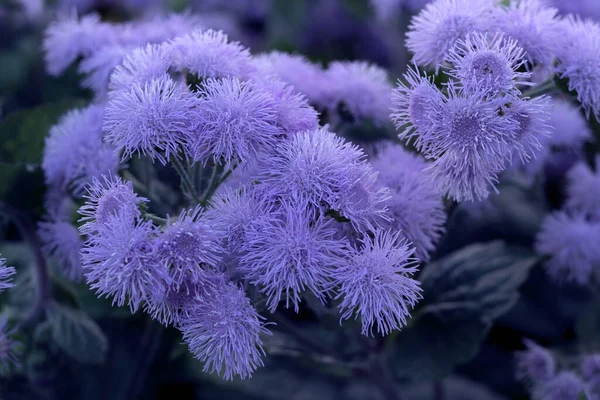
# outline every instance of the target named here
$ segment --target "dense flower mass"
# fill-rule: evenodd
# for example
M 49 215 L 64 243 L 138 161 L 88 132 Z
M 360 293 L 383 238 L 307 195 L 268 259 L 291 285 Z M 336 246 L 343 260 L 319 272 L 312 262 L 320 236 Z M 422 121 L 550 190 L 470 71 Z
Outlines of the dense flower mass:
M 17 271 L 12 267 L 6 266 L 6 260 L 0 257 L 0 292 L 1 292 L 13 286 L 12 281 L 12 277 Z

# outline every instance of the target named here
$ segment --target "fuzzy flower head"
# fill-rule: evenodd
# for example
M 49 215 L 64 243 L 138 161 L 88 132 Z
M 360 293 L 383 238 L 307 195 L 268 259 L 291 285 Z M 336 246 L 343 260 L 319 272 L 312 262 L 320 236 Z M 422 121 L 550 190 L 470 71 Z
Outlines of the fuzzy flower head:
M 183 338 L 196 358 L 204 362 L 204 371 L 221 375 L 227 380 L 232 380 L 235 375 L 243 379 L 251 377 L 252 373 L 259 367 L 263 366 L 262 358 L 265 354 L 262 348 L 261 334 L 269 334 L 263 323 L 262 318 L 251 304 L 242 289 L 233 283 L 224 280 L 213 289 L 198 299 L 197 304 L 187 318 L 182 319 L 180 328 L 183 334 Z
M 355 226 L 363 228 L 370 227 L 385 215 L 386 208 L 384 204 L 389 197 L 389 191 L 381 188 L 376 181 L 376 174 L 371 165 L 366 162 L 364 153 L 357 147 L 325 129 L 320 130 L 300 132 L 280 144 L 270 156 L 262 159 L 259 180 L 270 197 L 278 197 L 326 212 L 333 210 L 350 219 Z
M 106 108 L 104 123 L 105 137 L 107 141 L 115 146 L 122 154 L 123 159 L 127 159 L 137 154 L 147 155 L 165 165 L 171 155 L 175 154 L 179 151 L 182 144 L 191 136 L 194 124 L 193 115 L 197 101 L 195 97 L 183 84 L 177 83 L 167 75 L 142 84 L 134 84 L 129 91 L 120 91 L 112 97 Z
M 14 286 L 12 282 L 12 277 L 16 272 L 15 268 L 6 266 L 6 261 L 4 258 L 0 258 L 0 293 L 7 289 L 8 289 Z
M 557 281 L 571 281 L 580 285 L 585 285 L 589 283 L 592 276 L 600 265 L 600 249 L 598 245 L 600 238 L 600 223 L 587 220 L 583 215 L 578 214 L 570 215 L 564 212 L 556 212 L 547 217 L 543 223 L 536 239 L 536 249 L 539 254 L 546 255 L 551 257 L 545 266 L 548 274 Z
M 139 221 L 132 225 L 127 219 L 128 215 L 122 213 L 115 218 L 110 219 L 106 225 L 106 229 L 99 233 L 90 236 L 82 251 L 82 264 L 88 284 L 100 296 L 113 297 L 113 304 L 121 306 L 127 303 L 132 312 L 136 311 L 142 302 L 151 298 L 153 294 L 162 292 L 165 286 L 170 285 L 170 277 L 164 264 L 160 263 L 157 254 L 156 236 L 157 230 L 150 221 Z
M 420 260 L 425 261 L 429 260 L 429 253 L 433 251 L 443 232 L 446 219 L 446 214 L 441 197 L 432 185 L 425 160 L 416 154 L 411 154 L 400 145 L 391 145 L 381 149 L 374 160 L 372 160 L 373 166 L 379 173 L 378 178 L 379 182 L 391 190 L 391 197 L 388 202 L 389 214 L 392 219 L 389 226 L 399 231 L 412 242 L 416 249 L 416 257 Z
M 199 30 L 175 39 L 170 43 L 168 56 L 171 60 L 173 68 L 178 71 L 188 71 L 202 78 L 212 78 L 232 77 L 243 78 L 251 74 L 253 70 L 252 61 L 249 51 L 237 42 L 229 42 L 227 35 L 220 31 L 207 30 L 203 32 Z
M 538 345 L 529 339 L 524 341 L 526 348 L 525 350 L 516 354 L 517 368 L 517 377 L 522 380 L 530 384 L 535 384 L 547 381 L 553 378 L 556 372 L 556 363 L 554 358 L 548 350 Z
M 451 48 L 444 61 L 451 66 L 448 73 L 459 81 L 461 89 L 470 92 L 490 91 L 490 95 L 498 93 L 506 93 L 516 90 L 516 85 L 533 85 L 530 81 L 530 73 L 518 71 L 524 64 L 524 52 L 512 39 L 499 35 L 491 37 L 486 34 L 474 32 L 466 35 L 464 39 L 457 40 L 455 45 Z
M 218 255 L 223 251 L 216 241 L 215 233 L 200 216 L 202 210 L 199 206 L 193 209 L 183 211 L 176 219 L 168 218 L 166 228 L 159 237 L 158 246 L 158 256 L 169 270 L 174 285 L 178 286 L 188 282 L 194 284 L 200 281 L 204 268 L 216 265 L 220 259 Z
M 231 166 L 239 162 L 243 163 L 252 162 L 260 150 L 274 147 L 282 133 L 277 125 L 277 106 L 274 99 L 270 94 L 251 82 L 239 80 L 235 78 L 226 78 L 222 79 L 208 79 L 199 90 L 200 98 L 196 113 L 198 120 L 195 127 L 195 134 L 190 143 L 190 155 L 194 161 L 205 163 L 211 161 Z
M 417 15 L 412 19 L 406 39 L 406 46 L 413 54 L 413 60 L 419 65 L 428 67 L 437 70 L 450 50 L 455 44 L 457 40 L 464 39 L 469 32 L 485 30 L 485 21 L 494 4 L 494 0 L 437 0 L 430 3 Z
M 388 79 L 387 72 L 381 68 L 363 61 L 341 62 L 331 62 L 325 74 L 325 78 L 329 86 L 331 103 L 328 107 L 332 108 L 341 104 L 346 107 L 348 112 L 357 120 L 370 119 L 377 123 L 387 122 L 390 105 L 391 84 Z
M 572 148 L 576 149 L 581 147 L 584 142 L 591 140 L 592 134 L 587 122 L 583 116 L 580 109 L 571 103 L 560 98 L 553 98 L 551 116 L 549 124 L 552 127 L 550 136 L 547 141 L 549 146 L 564 147 Z
M 110 77 L 109 89 L 113 91 L 128 90 L 135 84 L 143 85 L 155 79 L 160 78 L 168 72 L 169 66 L 169 61 L 167 57 L 167 45 L 149 44 L 143 47 L 136 48 L 125 57 L 122 63 L 115 68 Z
M 318 298 L 323 299 L 325 294 L 328 280 L 333 268 L 340 263 L 345 241 L 333 238 L 336 232 L 330 220 L 326 222 L 322 219 L 315 220 L 303 209 L 297 209 L 295 205 L 284 205 L 279 212 L 264 217 L 252 223 L 246 235 L 246 241 L 240 263 L 240 269 L 246 278 L 253 284 L 259 286 L 267 298 L 267 305 L 270 311 L 274 313 L 282 297 L 286 308 L 292 306 L 297 313 L 302 292 L 308 289 Z
M 577 93 L 577 98 L 585 111 L 587 119 L 592 113 L 598 120 L 600 116 L 600 26 L 595 22 L 588 20 L 584 21 L 569 17 L 565 22 L 566 26 L 565 33 L 558 51 L 558 62 L 556 66 L 556 73 L 562 78 L 568 80 L 568 89 Z
M 556 34 L 558 27 L 558 10 L 547 6 L 542 0 L 520 0 L 511 2 L 506 6 L 495 7 L 490 18 L 491 31 L 503 33 L 505 37 L 515 40 L 518 46 L 525 51 L 525 56 L 529 68 L 535 65 L 549 65 L 554 57 Z
M 133 184 L 129 181 L 123 181 L 121 178 L 110 175 L 99 179 L 95 179 L 88 188 L 88 194 L 83 196 L 86 202 L 79 210 L 79 214 L 82 215 L 81 221 L 85 223 L 79 228 L 81 233 L 88 234 L 98 231 L 103 231 L 107 228 L 107 224 L 114 218 L 122 218 L 126 221 L 132 222 L 141 215 L 139 206 L 149 200 L 138 196 L 133 190 Z
M 414 250 L 405 239 L 400 239 L 400 233 L 391 233 L 387 231 L 378 230 L 373 239 L 367 238 L 362 241 L 363 247 L 359 250 L 354 249 L 346 263 L 336 270 L 333 275 L 335 282 L 340 286 L 340 293 L 337 297 L 343 297 L 339 307 L 342 314 L 342 319 L 349 319 L 357 311 L 356 319 L 360 315 L 362 326 L 362 335 L 372 335 L 374 326 L 380 334 L 385 335 L 403 327 L 410 316 L 410 310 L 421 297 L 421 290 L 419 282 L 411 277 L 417 270 L 417 260 L 413 258 Z
M 397 86 L 392 92 L 392 105 L 390 118 L 394 123 L 401 139 L 410 139 L 415 138 L 415 146 L 419 149 L 423 149 L 427 144 L 427 137 L 428 133 L 435 129 L 437 110 L 443 105 L 443 94 L 433 83 L 430 78 L 422 76 L 416 66 L 414 67 L 409 67 L 403 77 L 403 81 L 399 80 Z
M 64 115 L 50 130 L 49 136 L 46 138 L 42 164 L 47 185 L 65 190 L 69 189 L 75 196 L 81 196 L 87 184 L 105 174 L 116 173 L 119 163 L 113 147 L 103 142 L 102 131 L 102 119 L 104 112 L 104 105 L 91 105 L 86 108 L 73 110 Z
M 542 151 L 542 143 L 546 142 L 551 132 L 552 128 L 548 122 L 550 119 L 552 106 L 549 98 L 545 96 L 521 99 L 515 97 L 510 105 L 504 108 L 506 115 L 515 120 L 518 124 L 518 128 L 516 131 L 516 146 L 515 152 L 523 164 L 537 157 Z
M 552 379 L 545 382 L 537 387 L 534 392 L 534 398 L 546 400 L 577 400 L 580 394 L 587 391 L 586 385 L 582 379 L 574 373 L 569 371 L 563 371 L 558 374 Z
M 123 60 L 126 55 L 131 52 L 132 46 L 110 45 L 101 48 L 81 61 L 78 68 L 78 72 L 86 76 L 83 80 L 81 86 L 92 89 L 98 97 L 104 97 L 107 92 L 111 75 L 114 70 Z
M 53 220 L 40 222 L 38 226 L 38 234 L 42 243 L 42 247 L 46 254 L 51 255 L 57 260 L 60 272 L 69 279 L 73 281 L 81 281 L 83 277 L 83 271 L 81 267 L 80 252 L 83 245 L 83 241 L 76 227 L 68 221 Z
M 591 170 L 584 162 L 577 163 L 568 173 L 568 196 L 566 204 L 567 209 L 577 213 L 581 213 L 595 220 L 600 221 L 600 171 L 597 169 L 600 168 L 600 157 L 596 157 L 596 171 Z
M 8 329 L 8 319 L 4 316 L 0 318 L 0 372 L 5 372 L 11 369 L 12 367 L 20 364 L 21 350 L 21 344 L 11 337 L 15 334 L 15 329 Z
M 585 356 L 582 361 L 580 366 L 581 374 L 585 381 L 589 383 L 592 387 L 596 389 L 600 388 L 600 354 L 596 353 L 597 354 L 590 354 Z

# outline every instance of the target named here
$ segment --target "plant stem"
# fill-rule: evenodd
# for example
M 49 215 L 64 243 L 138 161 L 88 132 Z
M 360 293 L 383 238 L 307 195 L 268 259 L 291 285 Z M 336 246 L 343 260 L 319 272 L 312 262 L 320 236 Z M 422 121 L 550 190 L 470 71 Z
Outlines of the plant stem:
M 231 174 L 236 167 L 235 164 L 234 166 L 221 175 L 219 175 L 223 170 L 222 166 L 215 166 L 212 174 L 207 188 L 200 201 L 201 206 L 206 206 L 218 188 Z
M 523 98 L 528 98 L 526 97 L 532 98 L 541 96 L 541 95 L 549 93 L 555 90 L 556 88 L 555 82 L 551 79 L 550 79 L 528 89 L 523 92 Z
M 401 397 L 394 382 L 389 370 L 385 364 L 383 358 L 378 354 L 374 359 L 367 373 L 370 380 L 383 396 L 387 400 L 401 400 Z
M 181 179 L 181 183 L 184 191 L 191 199 L 198 203 L 200 201 L 198 197 L 193 183 L 190 178 L 189 174 L 186 172 L 185 168 L 180 159 L 176 157 L 171 157 L 172 164 L 179 175 Z
M 132 374 L 131 384 L 130 384 L 127 398 L 133 400 L 138 399 L 145 386 L 144 383 L 147 377 L 149 370 L 160 347 L 164 331 L 164 327 L 152 320 L 148 319 L 141 341 L 140 350 L 140 359 L 136 365 Z
M 143 217 L 151 220 L 159 224 L 164 224 L 168 221 L 164 218 L 162 218 L 154 214 L 145 212 L 143 215 Z

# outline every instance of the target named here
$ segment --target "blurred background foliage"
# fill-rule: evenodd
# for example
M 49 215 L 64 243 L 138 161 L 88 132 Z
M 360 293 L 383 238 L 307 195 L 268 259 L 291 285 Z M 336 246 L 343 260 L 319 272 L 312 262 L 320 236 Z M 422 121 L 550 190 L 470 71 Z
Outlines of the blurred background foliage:
M 99 299 L 83 285 L 70 283 L 51 271 L 49 287 L 53 299 L 43 316 L 34 316 L 19 334 L 24 349 L 21 369 L 0 381 L 0 399 L 167 399 L 384 399 L 367 381 L 372 374 L 391 375 L 397 399 L 474 400 L 527 399 L 525 388 L 514 379 L 514 352 L 523 348 L 522 339 L 526 337 L 556 349 L 600 350 L 600 300 L 586 289 L 551 283 L 530 248 L 543 216 L 561 204 L 562 177 L 532 186 L 516 177 L 502 181 L 500 193 L 484 204 L 460 204 L 451 211 L 446 234 L 433 260 L 420 275 L 425 294 L 408 326 L 385 343 L 384 359 L 372 360 L 356 353 L 361 346 L 358 328 L 349 322 L 340 330 L 336 314 L 315 313 L 308 300 L 298 315 L 290 313 L 266 342 L 269 357 L 251 380 L 227 382 L 202 372 L 202 365 L 191 357 L 175 330 L 164 328 L 140 313 L 131 317 L 129 310 L 111 306 L 109 300 Z M 39 13 L 28 12 L 20 1 L 0 0 L 0 201 L 30 230 L 43 214 L 44 183 L 40 165 L 44 141 L 50 127 L 68 110 L 88 103 L 92 94 L 78 87 L 79 76 L 74 68 L 58 78 L 46 75 L 40 46 L 44 27 L 55 15 L 55 2 L 49 1 Z M 408 56 L 403 45 L 403 35 L 411 15 L 408 11 L 386 23 L 377 21 L 367 0 L 232 0 L 227 2 L 170 0 L 163 6 L 169 10 L 217 13 L 232 21 L 237 30 L 230 35 L 256 52 L 274 49 L 300 53 L 324 63 L 334 59 L 366 59 L 387 68 L 394 80 L 404 71 Z M 0 221 L 0 252 L 17 270 L 17 286 L 0 297 L 4 312 L 14 315 L 35 310 L 39 262 L 33 244 L 7 218 Z M 106 20 L 128 20 L 141 10 L 125 10 L 116 3 L 82 10 L 99 12 Z M 354 132 L 362 141 L 383 134 L 376 129 L 364 126 Z M 374 348 L 383 345 L 377 338 L 368 341 Z

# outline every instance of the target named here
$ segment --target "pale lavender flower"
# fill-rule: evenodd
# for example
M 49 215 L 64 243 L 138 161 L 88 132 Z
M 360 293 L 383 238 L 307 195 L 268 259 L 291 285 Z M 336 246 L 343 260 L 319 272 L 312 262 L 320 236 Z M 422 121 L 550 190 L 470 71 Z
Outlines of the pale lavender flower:
M 94 179 L 87 189 L 88 193 L 83 196 L 86 201 L 84 205 L 78 211 L 82 217 L 80 221 L 85 223 L 79 229 L 82 234 L 94 234 L 108 229 L 108 224 L 112 219 L 119 218 L 123 219 L 123 223 L 127 222 L 132 223 L 141 215 L 139 208 L 143 203 L 148 202 L 147 198 L 140 197 L 134 192 L 132 182 L 128 181 L 123 181 L 121 178 L 111 175 L 105 176 L 101 179 Z
M 534 391 L 534 398 L 541 400 L 577 400 L 582 392 L 587 392 L 587 388 L 586 385 L 581 378 L 574 373 L 569 371 L 564 371 L 557 374 L 554 378 L 547 381 L 536 387 Z
M 252 162 L 260 150 L 274 147 L 282 135 L 281 129 L 277 125 L 277 105 L 273 96 L 258 86 L 248 81 L 241 81 L 235 78 L 226 78 L 222 79 L 208 79 L 199 89 L 200 98 L 196 112 L 197 120 L 195 127 L 195 134 L 190 141 L 188 150 L 192 159 L 197 162 L 206 163 L 212 161 L 230 166 L 240 163 Z
M 382 123 L 387 121 L 390 107 L 390 97 L 392 88 L 386 70 L 363 61 L 337 61 L 331 63 L 325 73 L 325 79 L 327 83 L 330 100 L 329 109 L 342 104 L 356 120 L 371 119 L 376 123 Z
M 253 372 L 259 367 L 263 366 L 262 357 L 266 354 L 262 348 L 261 334 L 271 334 L 266 328 L 262 318 L 253 307 L 241 288 L 233 283 L 224 280 L 199 299 L 187 318 L 182 318 L 180 328 L 183 334 L 183 338 L 196 358 L 204 362 L 204 371 L 221 375 L 227 380 L 232 380 L 235 375 L 243 379 L 250 378 Z
M 593 171 L 586 163 L 580 162 L 571 168 L 567 175 L 568 181 L 568 187 L 567 191 L 568 195 L 565 207 L 569 210 L 576 213 L 580 213 L 589 217 L 595 220 L 600 220 L 600 173 L 598 169 L 600 166 L 600 157 L 596 157 L 596 166 L 597 170 Z
M 149 44 L 143 47 L 136 48 L 124 58 L 123 62 L 115 68 L 110 78 L 109 89 L 113 91 L 117 91 L 122 89 L 129 90 L 135 84 L 143 85 L 155 79 L 160 78 L 168 72 L 169 66 L 169 61 L 166 54 L 167 45 Z
M 121 306 L 127 303 L 132 312 L 136 311 L 142 302 L 147 300 L 156 293 L 163 293 L 164 287 L 170 285 L 170 277 L 167 269 L 157 256 L 157 245 L 156 240 L 157 228 L 149 221 L 139 221 L 133 224 L 128 220 L 129 215 L 121 213 L 114 218 L 109 219 L 102 231 L 89 236 L 81 252 L 82 258 L 82 264 L 88 284 L 100 296 L 113 297 L 113 304 Z
M 196 96 L 190 92 L 184 84 L 175 82 L 166 74 L 149 82 L 133 84 L 129 90 L 123 90 L 113 94 L 106 108 L 103 127 L 106 132 L 105 139 L 123 153 L 121 157 L 125 160 L 137 154 L 147 155 L 165 165 L 171 156 L 181 151 L 182 144 L 189 140 L 193 133 L 198 102 Z
M 547 6 L 542 0 L 519 0 L 509 2 L 508 6 L 495 7 L 490 19 L 490 30 L 500 32 L 516 41 L 518 46 L 525 50 L 525 56 L 529 68 L 535 65 L 550 65 L 554 57 L 556 34 L 558 30 L 558 10 Z
M 150 43 L 159 43 L 188 34 L 195 31 L 206 28 L 206 19 L 188 12 L 181 13 L 172 13 L 165 16 L 157 12 L 153 17 L 133 22 L 129 24 L 130 28 L 128 32 L 124 35 L 122 40 L 128 43 L 140 46 Z M 149 0 L 143 0 L 145 4 Z
M 524 339 L 524 343 L 527 348 L 523 351 L 517 352 L 516 356 L 517 368 L 516 377 L 522 380 L 529 384 L 536 384 L 547 381 L 555 377 L 556 371 L 556 363 L 552 354 L 545 348 L 528 339 Z
M 370 0 L 371 5 L 375 10 L 376 16 L 381 20 L 389 20 L 393 17 L 398 15 L 407 0 Z
M 552 128 L 548 123 L 551 116 L 552 105 L 548 96 L 541 96 L 533 98 L 515 98 L 508 106 L 503 109 L 506 114 L 517 122 L 519 126 L 516 132 L 516 137 L 517 147 L 515 151 L 516 155 L 520 158 L 521 163 L 526 163 L 535 158 L 542 152 L 542 145 L 550 136 Z
M 229 42 L 227 35 L 219 31 L 209 30 L 205 31 L 196 31 L 190 34 L 174 39 L 169 47 L 169 57 L 174 68 L 179 71 L 186 70 L 203 78 L 216 77 L 232 77 L 243 78 L 249 76 L 254 69 L 249 51 L 237 42 Z
M 16 272 L 15 268 L 6 266 L 6 259 L 0 257 L 0 293 L 7 289 L 8 289 L 14 286 L 12 282 L 12 277 Z
M 339 297 L 343 298 L 339 306 L 342 314 L 342 319 L 349 319 L 356 313 L 357 319 L 360 315 L 363 335 L 372 335 L 374 326 L 379 334 L 386 335 L 396 329 L 400 329 L 405 325 L 410 314 L 410 310 L 421 297 L 421 290 L 419 282 L 411 277 L 417 272 L 417 260 L 413 258 L 414 250 L 405 239 L 401 239 L 400 232 L 392 233 L 380 230 L 375 233 L 374 239 L 367 238 L 362 241 L 363 247 L 359 250 L 353 249 L 345 264 L 335 270 L 332 276 L 334 280 L 340 287 Z
M 486 30 L 485 22 L 494 5 L 494 0 L 438 0 L 430 3 L 417 15 L 412 20 L 406 38 L 406 46 L 413 54 L 413 59 L 417 64 L 437 70 L 450 50 L 457 40 L 464 39 L 469 32 Z
M 83 271 L 81 266 L 80 251 L 83 245 L 83 241 L 76 227 L 71 223 L 67 221 L 56 220 L 51 217 L 49 221 L 43 221 L 38 224 L 38 234 L 43 246 L 45 253 L 54 257 L 58 263 L 57 267 L 62 274 L 72 281 L 81 281 L 83 278 Z
M 132 47 L 116 45 L 112 45 L 102 47 L 81 61 L 78 68 L 78 72 L 86 76 L 80 84 L 84 87 L 92 89 L 98 97 L 102 97 L 106 95 L 108 88 L 110 77 L 116 66 L 120 65 L 125 56 L 132 51 Z
M 568 89 L 577 93 L 577 98 L 585 111 L 587 119 L 592 113 L 598 120 L 600 116 L 600 25 L 590 20 L 583 21 L 575 18 L 567 18 L 564 23 L 566 27 L 557 53 L 558 61 L 556 65 L 556 73 L 562 78 L 568 80 Z
M 86 185 L 92 180 L 104 174 L 116 173 L 119 163 L 113 147 L 103 142 L 102 133 L 102 119 L 104 112 L 104 106 L 95 104 L 83 109 L 72 110 L 62 117 L 57 124 L 50 129 L 49 135 L 46 139 L 42 163 L 46 184 L 50 186 L 55 186 L 65 190 L 69 189 L 75 196 L 80 196 L 83 192 Z
M 545 264 L 546 271 L 554 279 L 560 282 L 565 281 L 571 281 L 580 285 L 589 284 L 595 269 L 600 265 L 600 248 L 598 244 L 600 240 L 600 223 L 587 220 L 584 215 L 576 214 L 570 215 L 562 211 L 553 213 L 545 219 L 537 236 L 535 246 L 537 253 L 551 257 Z
M 196 284 L 201 280 L 204 268 L 216 266 L 220 260 L 219 254 L 224 251 L 217 242 L 217 238 L 213 230 L 201 216 L 202 208 L 198 206 L 193 209 L 182 211 L 178 218 L 173 219 L 169 217 L 166 225 L 158 240 L 158 256 L 168 269 L 175 288 L 185 283 Z
M 476 92 L 488 91 L 488 95 L 494 96 L 500 93 L 507 93 L 517 90 L 516 85 L 534 85 L 530 80 L 532 74 L 518 71 L 525 62 L 523 49 L 518 46 L 515 41 L 502 35 L 489 36 L 478 32 L 474 32 L 466 35 L 465 39 L 458 39 L 455 44 L 449 51 L 444 61 L 451 66 L 447 68 L 447 73 L 458 80 L 461 90 L 469 92 Z
M 552 133 L 547 141 L 550 146 L 574 148 L 581 148 L 584 142 L 591 140 L 592 136 L 591 131 L 586 120 L 582 115 L 580 109 L 568 101 L 560 98 L 552 98 L 552 112 L 549 124 L 552 128 Z
M 587 355 L 582 360 L 580 368 L 582 376 L 588 384 L 589 383 L 593 388 L 597 389 L 600 388 L 600 354 L 596 353 Z
M 346 246 L 346 241 L 334 238 L 336 231 L 331 220 L 327 221 L 322 218 L 315 219 L 311 212 L 304 209 L 295 204 L 284 203 L 279 211 L 253 221 L 246 232 L 246 240 L 243 247 L 244 254 L 240 260 L 240 270 L 245 278 L 251 283 L 258 286 L 267 299 L 267 307 L 273 313 L 282 299 L 286 308 L 293 307 L 298 312 L 302 292 L 309 289 L 318 299 L 324 299 L 327 293 L 329 278 L 334 268 L 342 262 L 341 256 Z
M 392 219 L 389 225 L 403 234 L 416 248 L 416 257 L 422 261 L 429 261 L 429 253 L 433 251 L 443 232 L 447 216 L 442 199 L 433 186 L 429 175 L 426 170 L 427 164 L 424 159 L 416 154 L 411 154 L 400 145 L 390 145 L 379 149 L 376 157 L 372 161 L 373 167 L 379 172 L 378 179 L 382 184 L 391 189 L 391 197 L 388 203 L 388 214 Z
M 3 315 L 0 319 L 0 372 L 4 372 L 15 366 L 20 365 L 20 358 L 22 353 L 21 348 L 21 344 L 11 337 L 16 333 L 16 328 L 8 329 L 8 319 Z

